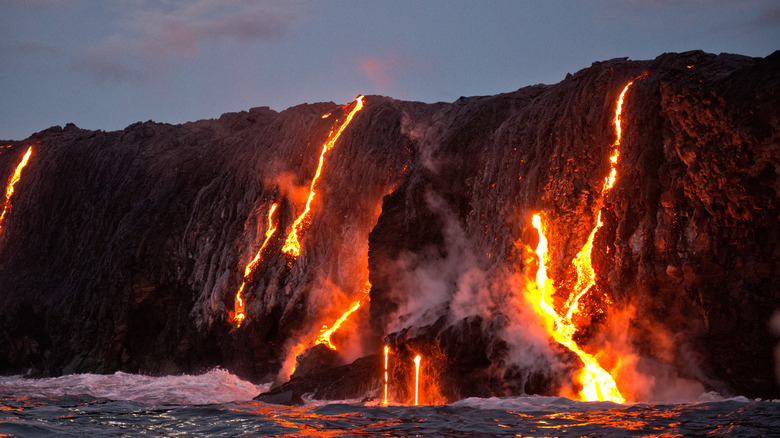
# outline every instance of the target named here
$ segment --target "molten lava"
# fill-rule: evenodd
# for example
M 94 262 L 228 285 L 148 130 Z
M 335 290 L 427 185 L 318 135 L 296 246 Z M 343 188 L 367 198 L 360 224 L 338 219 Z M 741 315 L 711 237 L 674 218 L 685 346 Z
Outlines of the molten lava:
M 576 354 L 583 362 L 585 366 L 581 378 L 583 386 L 581 397 L 588 401 L 602 401 L 607 400 L 623 404 L 625 400 L 618 390 L 613 378 L 598 363 L 595 357 L 583 351 L 576 343 L 573 338 L 578 329 L 572 320 L 571 316 L 576 305 L 576 299 L 567 307 L 565 317 L 560 316 L 550 303 L 555 290 L 551 279 L 547 278 L 546 269 L 548 246 L 539 214 L 533 216 L 532 223 L 539 233 L 540 240 L 536 252 L 539 258 L 539 268 L 536 276 L 536 280 L 540 294 L 537 303 L 546 319 L 553 324 L 547 324 L 547 328 L 551 335 L 556 341 Z
M 384 393 L 383 404 L 387 406 L 388 400 L 387 396 L 388 392 L 388 360 L 389 348 L 386 344 L 384 347 Z
M 358 302 L 353 303 L 352 307 L 348 310 L 329 328 L 324 329 L 322 333 L 315 339 L 314 344 L 316 345 L 320 344 L 324 344 L 333 351 L 338 350 L 332 343 L 330 339 L 331 335 L 338 329 L 349 316 L 359 308 L 361 304 L 359 300 Z
M 304 210 L 293 223 L 281 252 L 287 254 L 293 262 L 300 254 L 301 249 L 298 234 L 300 232 L 309 225 L 310 221 L 309 215 L 312 203 L 315 197 L 315 186 L 320 176 L 325 158 L 326 153 L 333 148 L 344 129 L 348 126 L 355 114 L 363 108 L 363 102 L 364 96 L 360 95 L 355 99 L 355 106 L 350 112 L 344 121 L 336 131 L 332 131 L 323 147 L 321 152 L 317 169 L 310 185 L 310 192 Z
M 336 351 L 338 349 L 332 343 L 330 339 L 331 335 L 336 332 L 339 328 L 347 319 L 354 312 L 361 306 L 363 300 L 367 299 L 371 286 L 370 282 L 366 281 L 363 289 L 362 289 L 360 298 L 352 304 L 350 308 L 329 328 L 323 325 L 323 329 L 319 336 L 314 341 L 314 345 L 324 344 L 332 350 Z
M 237 329 L 245 318 L 245 307 L 242 295 L 245 286 L 261 257 L 263 250 L 267 245 L 271 237 L 276 232 L 276 227 L 273 222 L 273 215 L 277 207 L 276 203 L 271 205 L 268 214 L 268 228 L 265 234 L 265 239 L 262 245 L 251 262 L 246 266 L 243 281 L 236 295 L 234 306 L 234 310 L 231 314 L 230 317 L 236 325 Z
M 421 359 L 421 355 L 417 355 L 414 359 L 415 365 L 415 387 L 414 394 L 415 392 L 414 401 L 414 405 L 417 406 L 418 404 L 418 398 L 419 376 L 419 367 Z
M 533 299 L 538 307 L 537 311 L 545 318 L 548 331 L 555 340 L 576 354 L 585 364 L 580 378 L 583 388 L 580 395 L 584 400 L 593 401 L 597 400 L 602 401 L 607 400 L 619 403 L 625 402 L 611 375 L 602 368 L 594 356 L 582 350 L 572 338 L 580 328 L 573 320 L 573 316 L 578 312 L 578 302 L 595 284 L 595 272 L 592 265 L 591 256 L 595 234 L 602 225 L 601 212 L 605 198 L 617 179 L 617 164 L 622 133 L 621 121 L 622 109 L 625 96 L 633 81 L 631 81 L 623 89 L 617 101 L 614 120 L 616 139 L 612 145 L 609 159 L 610 167 L 608 175 L 604 180 L 598 205 L 596 224 L 585 243 L 574 259 L 573 264 L 577 273 L 577 281 L 560 313 L 552 306 L 555 290 L 552 280 L 547 277 L 547 261 L 548 243 L 540 214 L 532 217 L 532 224 L 539 234 L 539 242 L 536 252 L 539 259 L 539 268 L 536 275 L 539 296 Z
M 2 231 L 2 226 L 6 214 L 10 206 L 10 199 L 14 192 L 14 186 L 20 179 L 22 170 L 26 166 L 34 148 L 30 146 L 20 162 L 17 166 L 7 185 L 4 203 L 2 213 L 0 213 L 0 231 Z

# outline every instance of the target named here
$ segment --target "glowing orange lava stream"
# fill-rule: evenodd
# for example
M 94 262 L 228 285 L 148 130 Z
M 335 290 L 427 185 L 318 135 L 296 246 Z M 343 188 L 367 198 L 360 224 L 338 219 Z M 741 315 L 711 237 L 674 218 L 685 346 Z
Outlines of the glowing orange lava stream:
M 355 100 L 355 106 L 348 115 L 344 122 L 340 126 L 337 131 L 331 133 L 328 139 L 324 145 L 321 152 L 317 169 L 311 182 L 309 195 L 304 210 L 293 223 L 286 239 L 282 252 L 288 255 L 294 260 L 300 255 L 301 248 L 299 240 L 298 233 L 309 224 L 309 216 L 311 204 L 315 197 L 315 185 L 320 176 L 326 153 L 333 148 L 344 129 L 348 126 L 355 114 L 363 108 L 363 102 L 364 96 L 360 95 Z
M 265 239 L 262 245 L 251 262 L 246 266 L 243 281 L 236 295 L 233 312 L 229 315 L 238 329 L 245 318 L 245 305 L 242 295 L 245 285 L 260 259 L 264 249 L 267 245 L 271 237 L 276 232 L 276 227 L 273 222 L 273 215 L 277 207 L 276 203 L 271 205 L 268 214 L 268 228 L 265 234 Z
M 547 329 L 556 341 L 578 355 L 585 365 L 581 378 L 583 386 L 581 396 L 584 400 L 593 401 L 601 401 L 608 400 L 623 404 L 625 400 L 618 390 L 613 378 L 598 363 L 595 357 L 581 350 L 573 338 L 578 329 L 571 319 L 572 310 L 570 306 L 566 317 L 561 317 L 551 305 L 553 295 L 555 291 L 551 279 L 547 278 L 546 269 L 548 246 L 541 221 L 541 217 L 537 214 L 532 217 L 533 225 L 539 232 L 540 240 L 536 252 L 539 257 L 540 262 L 536 277 L 536 281 L 540 292 L 537 303 L 544 315 L 551 319 L 552 324 L 548 325 Z
M 0 231 L 2 231 L 2 224 L 4 221 L 5 216 L 10 206 L 10 199 L 14 192 L 14 186 L 20 179 L 22 170 L 26 166 L 34 148 L 30 146 L 20 162 L 9 180 L 6 190 L 2 213 L 0 213 Z
M 572 318 L 578 311 L 579 300 L 595 285 L 595 274 L 591 261 L 591 256 L 595 234 L 602 225 L 601 210 L 605 197 L 616 181 L 617 175 L 617 164 L 622 133 L 621 120 L 622 109 L 625 96 L 633 80 L 624 87 L 617 101 L 614 121 L 616 134 L 609 160 L 611 169 L 602 186 L 596 223 L 587 240 L 573 261 L 577 274 L 577 281 L 564 306 L 564 316 L 560 315 L 550 303 L 555 292 L 552 280 L 547 277 L 547 262 L 548 242 L 545 236 L 545 227 L 539 214 L 532 216 L 532 224 L 539 234 L 539 242 L 536 253 L 539 258 L 539 268 L 536 275 L 536 281 L 540 295 L 534 298 L 543 316 L 546 316 L 548 330 L 555 340 L 576 354 L 585 365 L 580 377 L 583 388 L 580 395 L 585 401 L 607 400 L 623 404 L 626 401 L 618 389 L 612 376 L 601 367 L 594 356 L 582 351 L 573 338 L 578 329 Z
M 386 344 L 384 347 L 384 395 L 383 404 L 386 405 L 388 404 L 388 361 L 389 348 Z
M 332 343 L 330 339 L 333 333 L 335 333 L 351 314 L 355 312 L 361 305 L 363 300 L 367 299 L 371 286 L 370 282 L 367 280 L 361 292 L 360 298 L 352 304 L 350 308 L 339 318 L 334 323 L 330 328 L 323 326 L 323 329 L 319 336 L 314 341 L 314 345 L 324 344 L 332 350 L 336 351 L 338 349 Z
M 421 359 L 421 355 L 417 355 L 414 359 L 415 365 L 415 388 L 414 405 L 417 406 L 418 404 L 418 398 L 419 376 L 419 367 Z
M 359 308 L 361 304 L 359 300 L 358 302 L 353 303 L 352 307 L 348 310 L 329 328 L 323 331 L 314 341 L 314 345 L 324 344 L 332 350 L 338 350 L 331 342 L 330 338 L 333 333 L 339 329 L 339 328 L 348 317 Z
M 332 342 L 330 338 L 342 325 L 348 318 L 353 313 L 361 306 L 364 301 L 370 301 L 370 297 L 369 293 L 371 288 L 371 282 L 367 280 L 360 292 L 360 297 L 357 301 L 353 302 L 350 308 L 328 328 L 328 326 L 323 325 L 319 335 L 315 339 L 308 342 L 298 342 L 295 346 L 291 348 L 279 372 L 279 378 L 287 378 L 294 373 L 297 365 L 297 357 L 309 348 L 322 343 L 332 350 L 337 351 L 337 347 Z

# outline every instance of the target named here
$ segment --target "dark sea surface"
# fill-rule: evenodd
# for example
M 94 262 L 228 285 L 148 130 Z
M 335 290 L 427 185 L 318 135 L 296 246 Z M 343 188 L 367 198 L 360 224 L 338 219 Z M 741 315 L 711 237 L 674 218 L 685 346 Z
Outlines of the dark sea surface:
M 699 400 L 682 403 L 618 405 L 606 402 L 581 402 L 559 397 L 530 396 L 482 399 L 471 398 L 443 406 L 384 406 L 354 402 L 330 402 L 310 400 L 302 407 L 277 406 L 250 400 L 257 394 L 267 389 L 267 385 L 256 385 L 243 381 L 223 370 L 215 370 L 199 376 L 152 377 L 120 373 L 109 375 L 73 375 L 47 379 L 26 379 L 19 377 L 0 377 L 0 437 L 74 436 L 272 436 L 281 437 L 420 436 L 431 437 L 500 436 L 542 437 L 565 436 L 622 437 L 659 436 L 780 436 L 780 402 L 755 400 L 738 397 L 725 399 L 713 393 L 703 394 Z

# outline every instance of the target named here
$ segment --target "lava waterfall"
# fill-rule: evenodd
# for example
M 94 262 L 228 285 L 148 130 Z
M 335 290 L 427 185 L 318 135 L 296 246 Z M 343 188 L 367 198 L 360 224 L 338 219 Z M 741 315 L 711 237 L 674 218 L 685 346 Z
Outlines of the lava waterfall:
M 638 401 L 668 400 L 710 392 L 779 398 L 771 324 L 780 321 L 780 179 L 780 51 L 762 59 L 694 51 L 643 61 L 620 59 L 598 62 L 553 85 L 537 85 L 494 96 L 464 97 L 452 103 L 422 103 L 359 95 L 354 102 L 305 104 L 277 112 L 264 107 L 180 125 L 140 122 L 116 132 L 82 130 L 74 125 L 48 128 L 25 140 L 0 142 L 0 176 L 5 192 L 0 220 L 0 373 L 46 376 L 83 372 L 173 374 L 222 367 L 254 382 L 275 380 L 275 391 L 311 392 L 318 398 L 372 397 L 387 404 L 443 403 L 465 397 L 546 394 L 589 400 Z

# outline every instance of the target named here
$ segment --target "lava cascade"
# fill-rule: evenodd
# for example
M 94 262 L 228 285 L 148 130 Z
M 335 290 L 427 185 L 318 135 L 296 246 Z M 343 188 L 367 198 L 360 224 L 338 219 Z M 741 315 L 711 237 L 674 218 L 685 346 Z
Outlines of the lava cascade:
M 5 219 L 5 216 L 10 207 L 10 200 L 14 192 L 14 188 L 17 182 L 20 180 L 22 171 L 27 164 L 30 157 L 33 151 L 33 147 L 31 145 L 22 158 L 8 182 L 6 190 L 2 213 L 0 213 L 0 232 L 2 232 L 2 225 Z
M 384 391 L 383 404 L 386 405 L 388 404 L 388 396 L 387 398 L 388 390 L 388 364 L 389 346 L 385 345 L 384 348 Z
M 324 344 L 325 345 L 332 350 L 337 350 L 336 346 L 331 341 L 332 334 L 336 332 L 347 319 L 350 315 L 359 309 L 363 301 L 369 299 L 369 292 L 371 288 L 371 283 L 367 280 L 360 294 L 360 297 L 357 301 L 353 302 L 349 309 L 329 327 L 324 326 L 322 331 L 318 337 L 314 341 L 314 345 Z
M 360 95 L 355 99 L 355 105 L 344 120 L 336 130 L 332 130 L 322 148 L 315 174 L 310 185 L 309 195 L 303 211 L 292 224 L 281 251 L 288 256 L 288 264 L 291 265 L 301 253 L 301 246 L 299 238 L 299 233 L 306 229 L 310 224 L 310 213 L 312 203 L 316 196 L 315 187 L 320 177 L 327 152 L 332 149 L 343 132 L 355 116 L 364 107 L 364 96 Z M 352 303 L 348 309 L 330 327 L 324 326 L 319 335 L 313 340 L 309 342 L 300 342 L 292 348 L 288 354 L 288 358 L 280 371 L 283 376 L 288 368 L 293 372 L 296 366 L 290 362 L 297 362 L 297 358 L 309 346 L 323 344 L 333 350 L 337 350 L 336 346 L 331 342 L 330 337 L 338 330 L 351 314 L 359 309 L 363 300 L 367 298 L 371 285 L 367 282 L 358 300 Z M 321 117 L 326 118 L 332 114 L 328 113 Z
M 229 319 L 235 323 L 237 328 L 240 327 L 242 322 L 245 318 L 245 303 L 242 295 L 245 286 L 250 277 L 261 258 L 263 251 L 267 245 L 271 237 L 276 232 L 276 226 L 273 221 L 273 216 L 277 206 L 276 202 L 269 207 L 268 216 L 268 228 L 265 234 L 265 240 L 251 262 L 246 266 L 242 283 L 236 295 L 234 305 L 234 310 L 229 315 Z
M 414 395 L 414 405 L 417 406 L 418 404 L 418 399 L 419 377 L 419 372 L 421 357 L 420 355 L 416 355 L 414 359 L 415 367 L 415 372 Z
M 619 157 L 619 148 L 622 134 L 621 117 L 624 98 L 633 81 L 631 81 L 623 89 L 618 98 L 614 119 L 616 139 L 611 148 L 609 173 L 602 186 L 596 223 L 587 240 L 576 256 L 573 262 L 577 275 L 577 281 L 564 304 L 562 313 L 557 312 L 552 303 L 555 290 L 552 280 L 547 277 L 547 264 L 548 244 L 541 216 L 537 214 L 532 217 L 532 224 L 539 234 L 539 242 L 536 252 L 539 259 L 539 268 L 536 275 L 539 296 L 534 298 L 540 312 L 552 323 L 548 325 L 548 330 L 554 339 L 574 353 L 582 360 L 584 367 L 580 378 L 583 388 L 580 395 L 585 401 L 607 400 L 624 404 L 625 399 L 618 389 L 612 376 L 599 365 L 596 357 L 582 350 L 573 338 L 579 328 L 572 318 L 579 312 L 578 304 L 580 300 L 595 284 L 595 273 L 592 265 L 591 256 L 595 234 L 602 225 L 601 214 L 604 199 L 616 181 L 617 175 L 616 165 Z
M 298 234 L 310 225 L 310 213 L 311 205 L 315 197 L 315 190 L 316 184 L 320 176 L 325 159 L 326 153 L 332 149 L 343 131 L 349 124 L 357 112 L 359 112 L 363 107 L 364 96 L 360 95 L 355 99 L 355 106 L 349 113 L 344 121 L 337 130 L 331 132 L 327 140 L 323 145 L 318 164 L 315 174 L 311 182 L 309 195 L 303 211 L 296 219 L 293 223 L 281 251 L 286 254 L 291 258 L 291 262 L 298 258 L 301 252 L 301 247 Z

